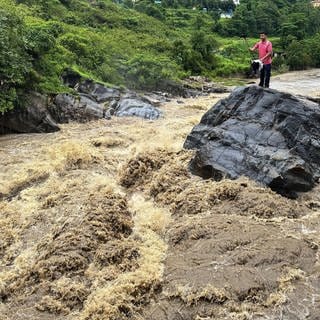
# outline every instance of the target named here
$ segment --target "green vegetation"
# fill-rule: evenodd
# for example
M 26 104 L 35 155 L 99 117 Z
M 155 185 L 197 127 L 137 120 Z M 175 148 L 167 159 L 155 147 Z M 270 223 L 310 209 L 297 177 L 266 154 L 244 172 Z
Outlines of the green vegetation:
M 115 4 L 108 0 L 93 1 L 79 0 L 16 0 L 0 0 L 0 25 L 1 29 L 0 42 L 1 57 L 0 64 L 0 84 L 1 88 L 0 99 L 0 111 L 8 110 L 21 101 L 20 97 L 24 92 L 35 90 L 49 94 L 67 90 L 61 82 L 61 75 L 65 69 L 73 69 L 85 77 L 89 77 L 98 81 L 115 85 L 125 85 L 140 89 L 152 89 L 165 79 L 178 80 L 193 73 L 201 73 L 213 69 L 214 62 L 213 51 L 217 46 L 210 29 L 212 25 L 210 15 L 203 18 L 201 12 L 182 9 L 168 10 L 165 23 L 159 20 L 154 10 L 149 12 L 155 18 L 131 8 Z M 196 25 L 201 24 L 201 30 L 196 32 Z M 185 25 L 176 25 L 179 20 L 184 21 Z M 184 49 L 177 53 L 177 44 Z
M 256 0 L 241 0 L 241 4 L 236 9 L 233 18 L 229 20 L 220 20 L 214 25 L 214 30 L 224 37 L 236 36 L 253 36 L 262 31 L 264 31 L 280 39 L 276 46 L 276 50 L 285 54 L 286 58 L 277 58 L 274 62 L 274 66 L 281 70 L 287 65 L 291 70 L 303 69 L 310 67 L 320 67 L 319 43 L 320 37 L 320 12 L 319 8 L 314 8 L 309 0 L 266 0 L 262 1 Z
M 10 109 L 21 102 L 23 94 L 32 90 L 50 94 L 69 90 L 61 82 L 61 76 L 65 69 L 69 69 L 100 82 L 139 89 L 152 89 L 157 87 L 167 79 L 178 81 L 190 75 L 200 74 L 213 78 L 244 76 L 248 70 L 251 57 L 248 51 L 248 44 L 242 37 L 243 33 L 252 37 L 247 40 L 251 46 L 254 42 L 259 29 L 264 28 L 272 34 L 275 50 L 287 53 L 287 58 L 277 57 L 273 64 L 280 70 L 305 68 L 311 66 L 320 66 L 319 42 L 320 18 L 320 11 L 311 7 L 309 1 L 269 0 L 243 0 L 236 9 L 232 1 L 208 0 L 162 0 L 161 4 L 148 0 L 133 2 L 129 0 L 114 3 L 110 0 L 0 0 L 0 54 L 0 112 Z M 234 17 L 230 19 L 219 19 L 220 12 L 235 10 Z

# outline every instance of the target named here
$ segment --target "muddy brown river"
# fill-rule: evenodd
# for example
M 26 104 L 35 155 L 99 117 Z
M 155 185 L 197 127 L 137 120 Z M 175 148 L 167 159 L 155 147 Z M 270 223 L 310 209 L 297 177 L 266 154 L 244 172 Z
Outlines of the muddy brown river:
M 114 118 L 86 123 L 62 125 L 60 132 L 49 134 L 7 135 L 0 138 L 0 320 L 7 320 L 120 320 L 124 319 L 185 320 L 234 319 L 240 320 L 285 319 L 320 319 L 320 186 L 294 200 L 286 199 L 244 178 L 233 181 L 205 181 L 190 174 L 187 168 L 193 153 L 182 149 L 183 142 L 194 125 L 198 123 L 204 112 L 225 95 L 219 94 L 176 102 L 175 100 L 161 106 L 165 116 L 157 121 L 146 121 L 134 118 Z M 272 88 L 318 97 L 320 83 L 319 70 L 312 70 L 299 73 L 285 74 L 272 78 Z
M 273 77 L 271 83 L 271 88 L 276 89 L 280 91 L 285 91 L 294 94 L 305 95 L 313 97 L 320 97 L 320 69 L 313 69 L 305 71 L 288 73 L 278 75 Z

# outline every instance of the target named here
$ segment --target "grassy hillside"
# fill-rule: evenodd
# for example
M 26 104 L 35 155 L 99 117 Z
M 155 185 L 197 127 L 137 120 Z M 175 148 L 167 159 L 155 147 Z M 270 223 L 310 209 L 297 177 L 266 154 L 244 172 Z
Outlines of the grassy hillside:
M 292 69 L 313 66 L 320 66 L 319 50 L 311 50 L 319 47 L 320 11 L 312 8 L 305 0 L 300 6 L 293 1 L 281 1 L 273 7 L 277 15 L 255 9 L 263 4 L 263 0 L 243 0 L 237 8 L 233 19 L 219 19 L 219 1 L 213 0 L 202 4 L 198 1 L 193 2 L 165 1 L 159 6 L 150 0 L 144 0 L 134 3 L 130 0 L 117 4 L 107 0 L 0 0 L 0 112 L 10 109 L 25 100 L 20 98 L 26 92 L 33 90 L 49 94 L 69 90 L 62 85 L 61 76 L 67 68 L 101 82 L 119 86 L 123 85 L 136 89 L 150 89 L 159 88 L 159 84 L 168 79 L 177 81 L 189 75 L 199 74 L 210 77 L 227 77 L 237 75 L 245 75 L 251 57 L 247 49 L 248 43 L 243 40 L 240 33 L 249 30 L 252 37 L 257 31 L 257 25 L 251 22 L 268 17 L 276 20 L 272 32 L 275 42 L 275 47 L 288 52 L 287 60 L 276 59 L 274 67 L 286 68 L 287 63 Z M 313 23 L 304 24 L 305 30 L 300 25 L 301 18 L 307 19 L 312 17 Z M 203 11 L 202 5 L 208 6 L 208 13 Z M 255 41 L 253 37 L 249 42 L 250 46 Z M 230 6 L 230 0 L 223 5 Z M 259 16 L 263 12 L 263 17 Z
M 20 102 L 18 98 L 24 91 L 33 90 L 48 93 L 54 93 L 67 90 L 62 84 L 60 78 L 65 69 L 72 69 L 84 75 L 102 82 L 138 88 L 150 89 L 156 87 L 164 79 L 178 80 L 191 74 L 203 74 L 211 76 L 229 74 L 246 66 L 246 57 L 234 68 L 233 63 L 228 66 L 228 55 L 223 53 L 217 58 L 218 47 L 222 44 L 216 41 L 212 31 L 213 21 L 211 16 L 200 11 L 181 8 L 175 9 L 155 7 L 158 11 L 150 13 L 156 16 L 160 13 L 156 18 L 124 6 L 115 4 L 108 0 L 93 1 L 75 0 L 40 0 L 0 0 L 0 26 L 3 31 L 0 36 L 0 66 L 1 76 L 0 111 L 8 109 Z

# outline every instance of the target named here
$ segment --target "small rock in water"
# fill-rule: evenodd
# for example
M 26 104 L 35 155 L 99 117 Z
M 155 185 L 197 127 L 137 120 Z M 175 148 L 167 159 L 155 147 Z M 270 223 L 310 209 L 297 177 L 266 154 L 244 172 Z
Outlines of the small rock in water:
M 138 98 L 125 98 L 121 100 L 116 108 L 115 115 L 119 117 L 134 116 L 150 120 L 154 120 L 159 118 L 162 114 L 161 110 L 148 103 L 143 101 Z
M 198 149 L 196 155 L 191 162 L 190 167 L 192 172 L 205 178 L 214 178 L 218 180 L 227 177 L 234 179 L 243 175 L 268 186 L 276 192 L 291 197 L 295 197 L 297 192 L 310 190 L 318 180 L 320 176 L 320 108 L 319 104 L 302 97 L 296 97 L 290 94 L 253 86 L 236 88 L 228 98 L 221 100 L 202 117 L 200 124 L 194 127 L 185 142 L 184 147 L 188 149 Z

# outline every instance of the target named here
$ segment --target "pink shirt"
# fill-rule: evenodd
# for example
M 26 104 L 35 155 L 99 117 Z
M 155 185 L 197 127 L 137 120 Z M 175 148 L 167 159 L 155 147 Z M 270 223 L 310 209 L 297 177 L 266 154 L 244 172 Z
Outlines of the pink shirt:
M 255 46 L 253 47 L 256 51 L 258 48 L 259 55 L 259 59 L 261 59 L 267 55 L 267 53 L 273 52 L 272 51 L 272 44 L 270 41 L 266 40 L 265 42 L 261 41 L 255 44 Z M 263 64 L 271 64 L 272 62 L 272 57 L 270 56 L 261 62 L 263 62 Z

